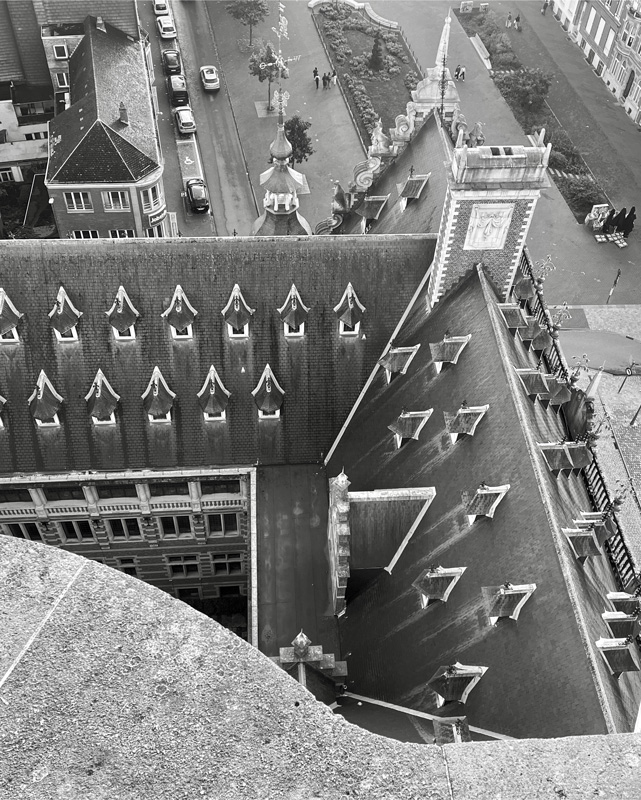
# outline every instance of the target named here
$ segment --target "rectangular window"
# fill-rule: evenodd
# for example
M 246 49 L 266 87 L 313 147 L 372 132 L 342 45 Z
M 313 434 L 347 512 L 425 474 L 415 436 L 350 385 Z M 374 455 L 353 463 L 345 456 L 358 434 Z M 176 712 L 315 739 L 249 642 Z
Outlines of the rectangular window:
M 106 191 L 102 193 L 102 198 L 105 211 L 130 211 L 130 201 L 128 192 L 124 191 Z
M 595 18 L 596 14 L 596 10 L 593 6 L 590 11 L 589 17 L 586 26 L 586 31 L 589 35 L 590 34 Z
M 339 335 L 344 336 L 358 336 L 360 329 L 360 321 L 353 326 L 350 325 L 341 320 L 339 322 Z
M 222 422 L 226 421 L 226 410 L 221 411 L 216 413 L 203 412 L 203 416 L 205 421 Z
M 241 574 L 245 571 L 241 553 L 216 553 L 212 555 L 214 575 L 226 575 Z
M 219 494 L 240 494 L 240 480 L 214 481 L 201 480 L 201 491 L 202 495 Z
M 610 29 L 606 41 L 604 48 L 604 54 L 606 57 L 609 55 L 613 42 L 614 42 L 615 32 L 613 29 Z
M 155 424 L 167 423 L 171 423 L 171 411 L 169 411 L 165 414 L 160 413 L 158 414 L 148 414 L 148 419 L 150 423 Z
M 280 413 L 281 415 L 280 409 L 276 409 L 275 411 L 271 412 L 264 411 L 258 408 L 258 419 L 276 419 L 280 418 Z
M 99 419 L 92 415 L 92 421 L 95 426 L 111 426 L 116 425 L 115 412 L 112 411 L 108 419 Z
M 221 537 L 226 536 L 231 537 L 235 537 L 239 535 L 239 527 L 238 514 L 234 513 L 223 513 L 221 514 L 208 514 L 207 519 L 208 535 L 211 537 Z
M 595 44 L 598 46 L 602 37 L 605 26 L 605 19 L 601 18 L 595 36 Z
M 173 340 L 178 340 L 193 339 L 193 329 L 190 323 L 185 329 L 179 330 L 172 326 L 170 326 Z
M 132 229 L 111 229 L 109 233 L 110 238 L 114 239 L 123 238 L 135 238 L 135 231 Z
M 172 495 L 184 495 L 187 499 L 189 496 L 189 490 L 187 482 L 164 482 L 160 483 L 152 483 L 148 484 L 149 491 L 151 497 L 156 497 Z
M 295 338 L 304 336 L 305 328 L 305 323 L 303 322 L 298 326 L 293 326 L 285 322 L 284 325 L 284 333 L 286 337 Z
M 199 560 L 197 555 L 192 556 L 168 556 L 167 560 L 170 578 L 176 578 L 200 576 Z
M 62 342 L 73 342 L 78 341 L 77 325 L 72 327 L 72 328 L 62 333 L 55 329 L 54 328 L 54 333 L 57 341 Z
M 241 328 L 234 328 L 231 324 L 227 323 L 228 333 L 231 338 L 249 338 L 249 324 L 247 323 Z
M 17 488 L 15 489 L 7 488 L 0 491 L 0 503 L 33 503 L 30 492 L 25 488 Z
M 138 577 L 136 562 L 136 558 L 117 558 L 116 561 L 118 569 L 126 574 L 134 577 Z
M 192 538 L 191 520 L 190 516 L 181 515 L 179 516 L 166 516 L 160 517 L 160 525 L 163 538 Z
M 59 418 L 56 413 L 52 418 L 45 420 L 36 419 L 36 423 L 37 427 L 41 428 L 46 427 L 51 427 L 51 428 L 60 426 Z
M 156 226 L 145 229 L 145 233 L 147 238 L 163 238 L 164 236 L 163 226 L 161 224 Z
M 69 88 L 69 78 L 68 73 L 64 72 L 57 72 L 55 78 L 56 76 L 56 81 L 58 88 L 62 89 Z
M 66 44 L 58 44 L 53 46 L 54 55 L 55 59 L 60 60 L 68 58 L 68 52 Z
M 42 541 L 42 537 L 36 523 L 11 523 L 6 526 L 10 535 L 16 538 L 20 538 L 33 541 Z
M 100 238 L 98 230 L 73 230 L 73 238 L 78 239 L 96 239 Z
M 48 139 L 48 132 L 35 132 L 33 133 L 25 133 L 25 140 L 30 141 L 35 140 Z
M 120 484 L 111 483 L 107 484 L 97 484 L 96 487 L 99 499 L 125 498 L 129 497 L 138 499 L 138 497 L 135 484 Z
M 13 173 L 11 169 L 0 169 L 0 183 L 9 182 L 14 182 Z
M 80 520 L 78 521 L 64 521 L 61 523 L 66 542 L 90 541 L 94 539 L 93 531 L 89 521 Z
M 142 202 L 142 207 L 144 212 L 148 212 L 162 206 L 163 198 L 159 185 L 155 185 L 141 192 Z
M 122 331 L 112 328 L 115 340 L 125 340 L 130 341 L 135 340 L 135 328 L 132 324 L 132 326 Z
M 66 502 L 79 500 L 84 502 L 86 498 L 81 487 L 72 485 L 51 485 L 45 486 L 43 490 L 47 501 L 50 502 L 62 501 Z
M 0 343 L 14 343 L 19 342 L 19 338 L 16 326 L 5 333 L 0 335 Z
M 67 210 L 71 212 L 76 211 L 93 211 L 93 207 L 91 197 L 88 192 L 64 192 L 64 197 L 67 208 Z M 78 238 L 91 238 L 89 237 L 75 237 Z
M 124 518 L 122 519 L 110 519 L 106 521 L 109 535 L 111 540 L 120 540 L 141 539 L 141 532 L 137 518 Z

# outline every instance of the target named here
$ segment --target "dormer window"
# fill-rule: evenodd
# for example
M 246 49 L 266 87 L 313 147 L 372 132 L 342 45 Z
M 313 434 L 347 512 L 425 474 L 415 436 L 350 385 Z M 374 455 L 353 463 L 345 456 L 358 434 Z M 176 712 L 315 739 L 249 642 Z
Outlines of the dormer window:
M 226 421 L 226 412 L 231 394 L 224 386 L 213 364 L 210 368 L 204 383 L 197 395 L 199 404 L 202 410 L 205 421 L 222 422 Z
M 420 344 L 409 347 L 391 347 L 383 357 L 377 363 L 384 367 L 387 383 L 390 383 L 394 375 L 398 374 L 402 375 L 406 374 L 410 364 L 420 348 Z
M 277 381 L 268 363 L 267 364 L 256 387 L 252 392 L 258 411 L 259 419 L 275 419 L 280 417 L 281 409 L 283 403 L 285 392 Z
M 481 482 L 475 494 L 470 501 L 464 494 L 464 502 L 466 506 L 466 514 L 470 525 L 472 525 L 478 516 L 484 516 L 492 518 L 498 505 L 510 488 L 509 484 L 495 487 L 491 487 Z
M 626 592 L 609 592 L 606 596 L 616 611 L 620 611 L 627 615 L 636 614 L 641 610 L 641 601 L 639 597 L 634 594 L 630 594 Z
M 231 339 L 245 339 L 249 337 L 249 320 L 256 310 L 249 307 L 244 298 L 238 284 L 235 284 L 232 291 L 228 303 L 221 312 L 227 325 L 228 334 Z
M 617 639 L 626 638 L 629 636 L 635 636 L 637 632 L 639 623 L 639 617 L 638 610 L 632 613 L 627 613 L 620 611 L 607 611 L 602 613 L 602 618 L 609 627 L 612 637 Z
M 362 225 L 363 234 L 365 233 L 368 223 L 378 220 L 381 213 L 388 200 L 390 195 L 382 196 L 366 196 L 358 207 L 354 209 L 357 214 L 363 218 Z
M 550 471 L 557 476 L 563 471 L 574 472 L 578 474 L 581 470 L 586 468 L 593 460 L 593 455 L 585 442 L 560 442 L 558 443 L 537 443 L 540 449 Z
M 438 565 L 426 568 L 412 585 L 418 591 L 420 598 L 421 608 L 424 609 L 431 603 L 438 601 L 445 603 L 448 599 L 451 592 L 456 584 L 460 579 L 467 568 L 466 567 L 444 568 Z
M 470 407 L 464 402 L 455 414 L 444 412 L 445 425 L 451 439 L 452 443 L 456 442 L 459 436 L 464 435 L 473 436 L 479 423 L 489 408 L 488 404 L 476 407 Z
M 580 563 L 584 563 L 589 556 L 601 556 L 602 552 L 597 539 L 593 528 L 588 529 L 580 528 L 562 528 L 561 531 L 566 537 L 574 553 L 576 558 Z
M 412 168 L 409 176 L 400 190 L 399 195 L 400 197 L 399 204 L 401 211 L 405 210 L 408 204 L 418 200 L 430 177 L 431 173 L 420 175 L 415 175 Z
M 76 309 L 67 294 L 64 288 L 60 287 L 53 309 L 49 312 L 49 316 L 56 338 L 60 342 L 73 342 L 78 341 L 77 325 L 83 313 Z
M 120 399 L 120 397 L 113 389 L 100 368 L 97 373 L 91 388 L 85 398 L 93 424 L 97 426 L 116 425 L 115 414 L 115 409 Z
M 144 409 L 147 413 L 149 422 L 153 424 L 171 422 L 171 412 L 176 395 L 170 390 L 163 377 L 159 368 L 155 366 L 151 379 L 142 397 Z
M 639 667 L 634 657 L 630 648 L 633 642 L 632 636 L 625 638 L 601 638 L 595 642 L 596 646 L 600 651 L 612 674 L 617 677 L 623 672 L 639 671 Z
M 437 706 L 440 707 L 449 702 L 456 702 L 465 703 L 470 693 L 489 668 L 481 666 L 467 666 L 457 662 L 448 666 L 441 666 L 428 682 L 428 687 L 437 694 Z
M 309 310 L 304 304 L 294 284 L 292 284 L 289 294 L 283 306 L 278 311 L 284 326 L 284 335 L 289 338 L 299 338 L 304 336 L 306 323 Z
M 180 285 L 177 285 L 169 307 L 160 315 L 169 323 L 173 340 L 185 340 L 193 338 L 193 330 L 192 325 L 198 312 L 190 304 Z
M 508 618 L 516 621 L 524 605 L 536 589 L 536 584 L 529 584 L 517 585 L 507 582 L 498 587 L 483 587 L 483 594 L 489 599 L 489 609 L 490 623 L 495 626 L 500 618 Z
M 361 323 L 363 317 L 366 309 L 360 302 L 350 281 L 339 303 L 333 309 L 339 320 L 339 335 L 345 337 L 355 337 L 359 335 Z
M 521 330 L 527 330 L 529 326 L 525 313 L 521 307 L 517 304 L 499 303 L 497 306 L 501 312 L 508 328 L 513 334 Z
M 397 448 L 401 448 L 402 445 L 411 439 L 417 440 L 422 429 L 429 419 L 433 412 L 433 409 L 428 409 L 424 411 L 416 411 L 412 412 L 402 411 L 397 420 L 387 427 L 394 433 Z
M 139 316 L 139 312 L 135 309 L 124 288 L 121 284 L 118 290 L 115 300 L 111 308 L 106 312 L 116 340 L 125 341 L 131 341 L 135 340 L 135 324 Z
M 17 330 L 17 325 L 21 317 L 24 317 L 23 313 L 19 312 L 9 298 L 3 288 L 0 288 L 0 344 L 14 344 L 20 342 Z
M 531 348 L 532 343 L 539 335 L 543 329 L 537 318 L 534 316 L 526 316 L 525 318 L 527 327 L 518 329 L 519 334 L 522 341 L 527 349 Z
M 30 411 L 35 420 L 38 427 L 58 427 L 60 424 L 58 414 L 63 398 L 56 391 L 43 370 L 39 374 L 35 389 L 28 400 Z
M 429 344 L 430 350 L 435 368 L 439 374 L 444 363 L 456 364 L 462 352 L 470 340 L 472 335 L 460 336 L 450 336 L 449 331 L 446 331 L 443 341 Z

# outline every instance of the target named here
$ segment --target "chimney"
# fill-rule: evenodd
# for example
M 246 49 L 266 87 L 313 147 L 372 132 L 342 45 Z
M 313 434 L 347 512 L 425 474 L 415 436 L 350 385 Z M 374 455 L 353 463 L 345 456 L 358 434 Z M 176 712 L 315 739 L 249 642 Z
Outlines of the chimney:
M 121 123 L 125 125 L 129 125 L 128 115 L 127 110 L 125 104 L 121 100 L 119 107 L 119 118 Z
M 106 27 L 103 19 L 101 16 L 97 16 L 96 19 L 96 29 L 106 33 Z

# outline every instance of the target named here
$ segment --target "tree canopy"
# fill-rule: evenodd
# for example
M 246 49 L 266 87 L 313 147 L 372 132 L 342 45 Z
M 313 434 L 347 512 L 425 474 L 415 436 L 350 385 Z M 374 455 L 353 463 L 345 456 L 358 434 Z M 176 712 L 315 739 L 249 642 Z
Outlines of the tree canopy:
M 268 110 L 272 110 L 271 101 L 271 85 L 273 81 L 289 77 L 289 71 L 286 67 L 281 69 L 275 64 L 276 54 L 273 44 L 269 42 L 260 47 L 256 47 L 252 53 L 249 60 L 249 73 L 259 78 L 259 82 L 268 81 Z
M 551 82 L 551 75 L 540 70 L 527 68 L 517 72 L 500 75 L 496 77 L 495 82 L 500 91 L 507 100 L 513 102 L 526 110 L 536 110 L 542 106 L 546 98 Z
M 306 159 L 314 153 L 310 138 L 306 132 L 311 126 L 311 122 L 303 120 L 297 115 L 296 115 L 285 121 L 284 126 L 286 136 L 292 147 L 292 157 L 291 155 L 292 167 Z
M 226 10 L 233 18 L 238 20 L 245 26 L 249 26 L 250 31 L 249 44 L 251 47 L 252 41 L 253 27 L 263 21 L 269 14 L 269 8 L 266 0 L 232 0 L 226 4 Z

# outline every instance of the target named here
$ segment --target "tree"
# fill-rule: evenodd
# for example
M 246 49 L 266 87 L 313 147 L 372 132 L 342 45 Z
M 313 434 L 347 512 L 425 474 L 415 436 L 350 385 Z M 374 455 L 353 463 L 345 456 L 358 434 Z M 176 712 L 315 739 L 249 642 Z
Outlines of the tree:
M 273 110 L 271 103 L 271 83 L 281 78 L 289 78 L 289 70 L 286 68 L 279 69 L 275 63 L 276 57 L 273 44 L 268 41 L 265 45 L 259 48 L 255 48 L 249 60 L 249 68 L 250 74 L 258 77 L 260 82 L 268 81 L 268 102 L 267 111 Z M 265 67 L 260 67 L 262 63 Z
M 525 110 L 537 110 L 542 106 L 546 98 L 551 82 L 551 75 L 540 70 L 526 68 L 518 72 L 497 76 L 495 82 L 501 93 L 507 101 L 519 106 Z
M 253 27 L 263 21 L 269 14 L 269 8 L 266 0 L 233 0 L 226 5 L 226 10 L 233 18 L 238 20 L 245 26 L 249 26 L 250 35 L 249 38 L 249 45 L 251 48 L 252 42 Z
M 369 61 L 369 65 L 372 70 L 379 71 L 383 68 L 384 64 L 383 60 L 384 54 L 384 49 L 383 40 L 379 33 L 377 33 L 374 40 L 372 51 Z
M 286 136 L 292 147 L 292 167 L 306 159 L 314 153 L 307 131 L 311 126 L 311 122 L 303 120 L 297 115 L 285 121 L 284 127 Z

